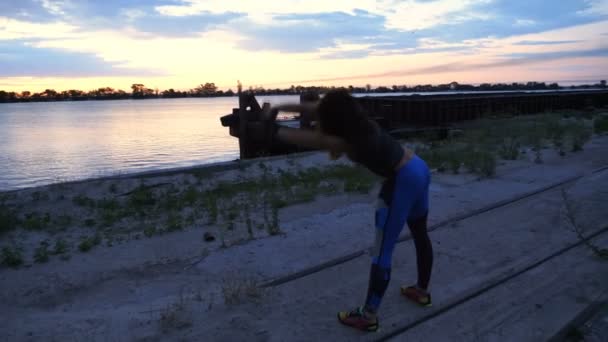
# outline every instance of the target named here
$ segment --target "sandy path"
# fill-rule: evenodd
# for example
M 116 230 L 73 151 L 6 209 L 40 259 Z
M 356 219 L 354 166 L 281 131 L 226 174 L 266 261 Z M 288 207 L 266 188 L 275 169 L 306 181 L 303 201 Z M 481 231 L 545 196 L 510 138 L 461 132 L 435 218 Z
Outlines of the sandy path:
M 279 278 L 368 247 L 372 239 L 372 212 L 374 196 L 370 196 L 324 198 L 313 203 L 286 208 L 280 213 L 284 235 L 255 241 L 225 249 L 218 249 L 201 243 L 201 230 L 192 230 L 100 249 L 67 261 L 54 260 L 47 264 L 16 270 L 0 270 L 0 311 L 7 313 L 7 319 L 0 321 L 0 337 L 10 340 L 90 340 L 94 341 L 139 340 L 256 340 L 349 340 L 360 335 L 335 324 L 335 311 L 357 304 L 363 299 L 370 260 L 364 255 L 347 262 L 265 291 L 257 290 L 247 279 L 259 282 Z M 536 260 L 577 239 L 562 224 L 559 215 L 560 199 L 558 191 L 550 191 L 526 200 L 443 227 L 431 234 L 436 247 L 436 270 L 433 280 L 435 308 L 440 308 L 466 293 L 516 268 Z M 589 171 L 608 162 L 607 138 L 595 138 L 581 154 L 570 155 L 565 159 L 549 155 L 541 166 L 521 160 L 499 167 L 497 177 L 480 181 L 469 175 L 436 175 L 432 190 L 433 210 L 431 224 Z M 385 299 L 382 324 L 384 333 L 429 314 L 402 301 L 396 292 L 398 284 L 412 281 L 414 269 L 412 242 L 404 242 L 395 254 L 392 289 Z M 602 174 L 587 176 L 572 188 L 573 198 L 587 211 L 583 215 L 591 226 L 599 224 L 607 216 L 597 203 L 606 193 L 607 178 Z M 240 304 L 226 304 L 223 290 L 231 288 L 226 278 L 243 287 L 239 293 L 252 292 Z M 605 264 L 590 263 L 594 269 L 581 269 L 582 275 L 606 283 L 599 275 L 606 274 Z M 468 336 L 471 326 L 464 321 L 462 330 L 454 330 L 461 336 Z M 589 254 L 576 250 L 573 266 Z M 589 294 L 597 290 L 591 285 Z

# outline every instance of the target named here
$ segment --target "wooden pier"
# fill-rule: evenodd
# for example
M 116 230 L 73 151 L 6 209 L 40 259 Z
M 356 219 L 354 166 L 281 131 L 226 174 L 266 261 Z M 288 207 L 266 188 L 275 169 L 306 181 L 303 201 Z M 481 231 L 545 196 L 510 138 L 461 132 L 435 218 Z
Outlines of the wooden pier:
M 388 131 L 395 134 L 406 131 L 437 130 L 446 132 L 453 124 L 464 121 L 478 119 L 488 115 L 501 114 L 522 115 L 569 109 L 580 110 L 608 106 L 608 90 L 587 90 L 583 91 L 520 92 L 438 95 L 376 96 L 367 96 L 357 98 L 375 121 Z M 240 153 L 241 159 L 249 159 L 264 156 L 285 154 L 305 151 L 305 149 L 285 144 L 270 144 L 268 139 L 257 140 L 252 137 L 265 136 L 269 129 L 268 123 L 261 119 L 262 108 L 252 94 L 244 93 L 239 96 L 239 108 L 234 108 L 232 113 L 221 118 L 221 122 L 224 127 L 229 127 L 231 135 L 239 139 Z M 309 122 L 310 118 L 302 117 L 302 122 Z M 304 94 L 301 99 L 306 99 Z

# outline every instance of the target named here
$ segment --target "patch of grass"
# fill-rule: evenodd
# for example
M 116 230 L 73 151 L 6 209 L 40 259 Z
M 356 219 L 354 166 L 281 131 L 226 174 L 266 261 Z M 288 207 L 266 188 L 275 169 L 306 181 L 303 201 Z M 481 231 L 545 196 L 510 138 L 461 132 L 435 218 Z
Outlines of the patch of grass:
M 479 150 L 475 149 L 468 152 L 464 160 L 465 166 L 470 172 L 479 174 L 486 177 L 490 177 L 494 175 L 496 170 L 496 159 L 493 153 L 483 150 Z
M 229 221 L 233 221 L 236 220 L 239 214 L 238 208 L 235 206 L 233 206 L 228 209 L 227 210 L 227 218 Z
M 278 217 L 279 212 L 279 208 L 275 206 L 271 206 L 271 213 L 272 219 L 268 228 L 269 228 L 269 234 L 272 235 L 277 235 L 281 233 L 280 227 L 279 224 L 279 215 Z
M 453 174 L 458 174 L 462 164 L 462 160 L 456 156 L 451 158 L 448 161 L 449 167 Z
M 174 303 L 170 304 L 161 311 L 160 316 L 159 322 L 162 333 L 168 333 L 173 330 L 180 330 L 192 326 L 192 320 L 191 313 L 187 308 L 185 298 L 182 291 L 180 291 L 180 297 L 178 301 Z
M 112 227 L 115 223 L 123 218 L 128 215 L 127 209 L 124 209 L 116 199 L 103 198 L 103 199 L 97 201 L 96 205 L 98 209 L 98 215 L 101 220 L 101 226 L 106 227 Z
M 7 206 L 1 203 L 0 204 L 0 235 L 1 235 L 16 228 L 20 221 L 15 211 L 11 209 Z
M 197 201 L 200 195 L 199 191 L 193 186 L 191 186 L 182 194 L 182 198 L 185 203 L 191 206 L 195 204 Z
M 182 219 L 181 215 L 177 212 L 170 212 L 168 215 L 166 223 L 166 227 L 167 231 L 171 232 L 174 231 L 182 230 L 183 226 L 182 225 Z
M 584 122 L 577 120 L 569 125 L 568 130 L 571 138 L 572 148 L 572 152 L 575 152 L 583 150 L 583 146 L 591 137 L 592 133 L 590 129 L 586 126 Z
M 199 169 L 197 170 L 192 170 L 190 173 L 200 182 L 207 180 L 211 178 L 213 174 L 213 172 L 208 169 Z
M 51 222 L 51 218 L 50 213 L 46 213 L 43 215 L 34 211 L 33 213 L 29 213 L 25 215 L 25 219 L 22 221 L 22 225 L 25 229 L 32 230 L 41 230 L 47 228 Z
M 23 260 L 21 252 L 21 249 L 17 247 L 12 247 L 6 246 L 2 248 L 1 255 L 1 260 L 0 264 L 4 265 L 9 267 L 16 268 L 22 264 Z
M 88 218 L 84 220 L 84 225 L 87 227 L 93 227 L 97 224 L 96 223 L 95 219 L 89 218 Z
M 115 210 L 119 210 L 120 208 L 120 204 L 116 199 L 112 199 L 104 198 L 99 200 L 95 203 L 98 209 L 114 211 Z
M 143 232 L 146 237 L 151 237 L 157 234 L 157 230 L 155 226 L 147 226 L 144 230 Z
M 101 237 L 98 233 L 93 236 L 89 237 L 84 237 L 81 241 L 78 247 L 81 252 L 87 252 L 91 250 L 94 247 L 100 244 L 101 242 Z
M 61 215 L 54 217 L 53 221 L 53 225 L 57 227 L 62 230 L 64 230 L 68 228 L 72 223 L 72 217 L 64 214 L 65 215 Z
M 598 134 L 608 133 L 608 115 L 602 115 L 594 119 L 594 131 L 597 135 Z
M 294 190 L 293 195 L 290 200 L 291 205 L 292 204 L 301 203 L 308 203 L 314 201 L 316 197 L 317 193 L 317 191 L 313 188 L 308 188 L 304 186 L 299 186 Z
M 49 249 L 48 251 L 49 244 L 47 240 L 41 242 L 39 246 L 36 248 L 34 256 L 34 261 L 38 263 L 44 263 L 48 261 L 49 259 Z
M 208 216 L 208 222 L 209 224 L 213 224 L 217 222 L 218 214 L 218 209 L 217 198 L 214 196 L 207 196 L 204 200 L 204 205 L 206 209 Z
M 129 204 L 135 208 L 140 209 L 154 205 L 157 201 L 152 190 L 142 184 L 132 192 L 129 198 Z
M 253 229 L 253 223 L 250 216 L 250 209 L 248 204 L 245 204 L 244 211 L 245 209 L 245 222 L 249 238 L 252 239 L 254 238 Z
M 222 294 L 223 295 L 225 304 L 230 305 L 239 304 L 247 300 L 259 300 L 264 294 L 264 290 L 257 286 L 255 279 L 248 277 L 234 277 L 222 279 Z
M 69 247 L 66 241 L 60 238 L 56 240 L 52 253 L 52 254 L 57 255 L 63 254 L 68 252 L 69 248 Z
M 100 223 L 102 227 L 108 227 L 108 228 L 113 226 L 119 221 L 123 218 L 128 215 L 128 212 L 123 210 L 119 210 L 115 211 L 106 209 L 104 209 L 99 212 L 99 218 L 101 219 L 101 223 Z
M 190 226 L 194 225 L 196 218 L 196 216 L 194 212 L 192 213 L 190 213 L 184 220 L 184 222 L 186 226 Z
M 32 200 L 36 202 L 39 201 L 44 201 L 49 200 L 49 194 L 45 192 L 37 191 L 36 191 L 31 194 L 32 196 Z
M 95 200 L 87 196 L 80 194 L 72 198 L 72 202 L 76 205 L 82 207 L 94 208 L 96 203 Z
M 520 140 L 516 137 L 505 137 L 503 141 L 499 148 L 498 153 L 500 157 L 506 160 L 514 160 L 518 159 L 521 146 Z

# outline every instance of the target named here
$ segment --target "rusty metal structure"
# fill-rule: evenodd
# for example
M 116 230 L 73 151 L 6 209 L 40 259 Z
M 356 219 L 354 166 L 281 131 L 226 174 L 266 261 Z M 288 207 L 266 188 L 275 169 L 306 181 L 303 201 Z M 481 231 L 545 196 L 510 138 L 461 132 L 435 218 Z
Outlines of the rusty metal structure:
M 531 92 L 479 93 L 444 95 L 372 96 L 358 97 L 360 103 L 380 126 L 395 135 L 402 133 L 434 130 L 447 134 L 447 130 L 458 122 L 478 119 L 488 115 L 497 114 L 525 115 L 550 111 L 608 106 L 608 90 Z M 257 140 L 253 137 L 265 136 L 270 129 L 269 124 L 261 118 L 262 108 L 253 94 L 245 93 L 239 96 L 239 108 L 234 108 L 232 114 L 221 117 L 221 122 L 224 127 L 229 127 L 230 135 L 239 139 L 240 157 L 244 159 L 306 151 L 298 146 L 283 144 L 271 144 L 268 139 Z M 303 129 L 310 129 L 309 120 L 303 114 L 299 119 Z

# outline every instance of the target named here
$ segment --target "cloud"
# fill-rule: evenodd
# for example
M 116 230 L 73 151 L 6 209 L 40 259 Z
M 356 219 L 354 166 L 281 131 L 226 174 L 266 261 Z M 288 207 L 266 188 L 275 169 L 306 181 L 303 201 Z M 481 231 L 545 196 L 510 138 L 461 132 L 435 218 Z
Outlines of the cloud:
M 207 12 L 181 17 L 172 17 L 161 14 L 156 10 L 156 6 L 170 5 L 180 2 L 173 0 L 107 0 L 91 2 L 71 2 L 64 7 L 64 11 L 69 14 L 66 19 L 76 23 L 85 29 L 102 29 L 113 28 L 118 29 L 129 27 L 140 33 L 151 33 L 157 37 L 191 36 L 205 31 L 219 24 L 225 23 L 241 15 L 231 12 L 220 13 L 216 14 Z
M 520 41 L 513 44 L 516 45 L 534 46 L 541 45 L 555 45 L 568 44 L 579 43 L 583 41 L 581 40 L 568 40 L 556 41 L 552 41 L 546 40 L 548 41 L 543 41 L 523 40 L 525 41 Z
M 369 50 L 352 50 L 348 51 L 339 51 L 322 54 L 321 57 L 323 59 L 355 59 L 364 58 L 368 56 L 369 54 Z
M 122 30 L 127 33 L 139 33 L 152 34 L 157 37 L 192 36 L 243 15 L 228 11 L 223 13 L 214 14 L 209 12 L 183 17 L 172 17 L 161 14 L 155 8 L 159 6 L 181 3 L 175 0 L 127 0 L 83 1 L 68 0 L 60 1 L 42 0 L 36 1 L 30 0 L 0 2 L 0 15 L 5 16 L 6 20 L 17 21 L 31 25 L 39 25 L 53 23 L 74 27 L 80 32 L 89 32 L 93 30 Z M 140 39 L 147 36 L 139 35 Z M 0 19 L 0 28 L 3 23 Z
M 41 22 L 41 23 L 17 20 L 4 17 L 0 17 L 0 42 L 4 40 L 23 39 L 54 39 L 72 35 L 77 29 L 77 27 L 61 22 Z
M 140 32 L 148 33 L 152 33 L 156 36 L 171 37 L 182 37 L 191 36 L 211 29 L 242 16 L 237 13 L 227 13 L 223 14 L 200 14 L 195 16 L 181 17 L 167 17 L 156 14 L 152 15 L 141 16 L 130 22 L 131 26 Z
M 551 60 L 567 58 L 588 57 L 608 57 L 608 48 L 597 48 L 599 49 L 579 50 L 558 51 L 548 52 L 524 53 L 514 53 L 502 55 L 504 57 L 513 58 L 514 61 L 526 61 L 547 60 Z
M 372 73 L 355 75 L 340 77 L 333 77 L 304 80 L 293 82 L 302 84 L 311 83 L 316 83 L 378 78 L 393 77 L 399 76 L 400 77 L 410 76 L 439 74 L 453 72 L 475 71 L 505 67 L 522 66 L 541 62 L 545 62 L 569 58 L 586 57 L 604 57 L 608 56 L 608 48 L 602 48 L 580 51 L 566 51 L 539 53 L 523 53 L 506 55 L 491 62 L 475 62 L 471 63 L 463 62 L 453 62 L 440 64 L 421 68 L 387 71 L 379 73 Z
M 56 18 L 55 14 L 51 13 L 48 8 L 44 7 L 43 1 L 29 0 L 2 0 L 0 3 L 0 16 L 22 20 L 27 20 L 39 22 L 43 22 L 52 20 Z
M 2 64 L 0 71 L 0 77 L 21 77 L 25 76 L 46 77 L 82 77 L 105 76 L 160 76 L 164 74 L 157 71 L 141 69 L 128 68 L 121 66 L 121 63 L 115 62 L 109 63 L 92 54 L 71 52 L 67 52 L 56 49 L 49 49 L 35 48 L 28 45 L 24 42 L 12 41 L 14 42 L 0 42 L 0 64 Z
M 340 12 L 313 14 L 292 14 L 275 16 L 272 25 L 259 25 L 249 19 L 237 23 L 238 32 L 245 37 L 240 43 L 240 47 L 250 50 L 274 50 L 284 52 L 306 52 L 317 51 L 322 48 L 333 47 L 337 45 L 339 41 L 347 41 L 351 43 L 363 43 L 384 33 L 384 17 L 358 10 L 351 14 Z

